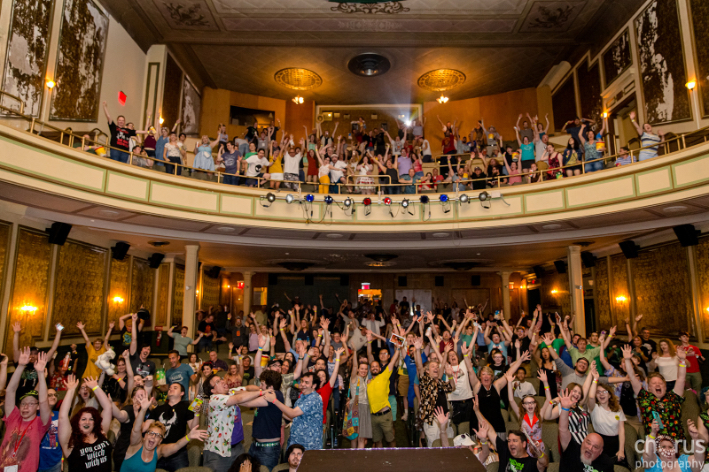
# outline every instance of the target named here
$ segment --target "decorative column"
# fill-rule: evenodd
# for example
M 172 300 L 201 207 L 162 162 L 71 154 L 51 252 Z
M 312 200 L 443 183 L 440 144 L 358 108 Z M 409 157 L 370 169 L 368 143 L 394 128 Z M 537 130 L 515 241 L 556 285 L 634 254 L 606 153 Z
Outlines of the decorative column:
M 569 292 L 571 299 L 571 312 L 575 315 L 574 322 L 574 332 L 584 337 L 586 336 L 586 324 L 584 308 L 584 302 L 583 279 L 581 257 L 581 247 L 573 245 L 567 248 L 569 285 Z
M 503 304 L 504 316 L 507 320 L 510 320 L 511 312 L 511 305 L 509 283 L 510 277 L 513 272 L 500 272 L 502 283 L 502 299 Z
M 243 306 L 244 316 L 247 317 L 251 310 L 252 302 L 252 278 L 255 273 L 250 271 L 248 272 L 242 272 L 244 280 L 243 297 Z
M 182 324 L 188 328 L 188 332 L 194 336 L 195 330 L 196 293 L 198 281 L 198 275 L 199 265 L 198 261 L 199 245 L 185 245 L 185 287 L 183 303 L 183 309 Z

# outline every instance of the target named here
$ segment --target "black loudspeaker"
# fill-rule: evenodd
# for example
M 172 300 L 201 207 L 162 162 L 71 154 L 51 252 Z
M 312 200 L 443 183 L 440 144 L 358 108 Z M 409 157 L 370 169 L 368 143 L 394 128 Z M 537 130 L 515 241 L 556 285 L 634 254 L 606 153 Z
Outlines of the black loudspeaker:
M 161 264 L 163 259 L 164 259 L 164 254 L 160 253 L 153 253 L 148 260 L 149 262 L 149 267 L 155 269 L 159 268 L 160 264 Z
M 65 243 L 71 229 L 72 229 L 72 225 L 67 224 L 58 222 L 54 222 L 51 227 L 46 229 L 49 236 L 48 241 L 51 244 L 55 244 L 61 246 Z
M 554 261 L 554 263 L 557 273 L 561 274 L 565 274 L 567 271 L 567 266 L 566 262 L 561 260 L 556 260 L 558 261 Z
M 278 274 L 274 273 L 269 273 L 268 276 L 268 285 L 270 286 L 277 285 L 278 283 Z
M 624 241 L 619 243 L 619 246 L 622 251 L 624 255 L 627 259 L 636 258 L 638 257 L 638 246 L 632 241 Z
M 208 269 L 205 269 L 205 274 L 209 277 L 214 279 L 218 278 L 222 268 L 218 266 L 214 266 Z
M 700 232 L 691 224 L 686 224 L 684 225 L 677 226 L 673 228 L 673 229 L 682 247 L 694 246 L 698 245 L 698 237 Z
M 541 266 L 534 266 L 533 268 L 536 278 L 543 278 L 546 273 L 545 269 Z
M 312 275 L 305 275 L 305 284 L 306 286 L 310 286 L 314 285 L 314 276 Z
M 435 286 L 438 287 L 443 287 L 444 285 L 444 276 L 435 276 Z
M 595 267 L 596 258 L 591 252 L 585 251 L 580 253 L 583 264 L 586 268 L 590 268 Z
M 471 286 L 480 286 L 481 284 L 481 279 L 480 275 L 472 275 L 471 278 Z
M 349 286 L 350 282 L 349 279 L 349 275 L 341 275 L 340 278 L 340 285 L 343 286 Z
M 124 260 L 130 247 L 130 245 L 126 243 L 122 242 L 118 242 L 115 246 L 111 248 L 112 253 L 112 257 L 117 260 Z
M 407 285 L 407 277 L 405 276 L 399 276 L 398 279 L 398 286 L 401 287 L 406 287 Z

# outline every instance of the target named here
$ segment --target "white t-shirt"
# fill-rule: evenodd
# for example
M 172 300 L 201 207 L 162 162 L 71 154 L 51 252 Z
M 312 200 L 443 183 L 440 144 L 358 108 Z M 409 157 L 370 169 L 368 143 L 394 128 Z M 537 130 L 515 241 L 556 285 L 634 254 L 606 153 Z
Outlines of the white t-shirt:
M 336 182 L 345 175 L 343 172 L 338 170 L 331 170 L 330 173 L 331 182 Z M 346 169 L 348 164 L 340 160 L 339 160 L 335 163 L 331 165 L 334 167 L 340 169 Z
M 423 155 L 430 155 L 432 154 L 430 144 L 428 140 L 424 138 L 422 146 Z
M 619 421 L 625 421 L 626 418 L 621 408 L 618 412 L 614 412 L 597 405 L 591 413 L 591 419 L 595 432 L 607 436 L 618 436 L 618 425 Z
M 453 370 L 453 374 L 456 379 L 456 389 L 447 395 L 448 401 L 461 401 L 473 398 L 473 393 L 469 381 L 469 375 L 467 370 L 467 366 L 465 363 L 461 363 L 457 366 L 451 366 Z
M 265 157 L 259 159 L 258 155 L 253 155 L 246 159 L 248 166 L 246 174 L 247 177 L 254 177 L 258 175 L 264 168 L 268 166 L 269 162 Z
M 676 381 L 678 374 L 678 358 L 675 356 L 671 357 L 658 357 L 654 360 L 661 375 L 662 374 L 666 381 Z
M 527 395 L 536 395 L 535 389 L 531 383 L 526 381 L 520 383 L 514 379 L 513 383 L 514 393 L 513 392 L 514 397 L 519 398 L 523 398 Z
M 386 324 L 382 321 L 376 320 L 365 319 L 362 321 L 362 325 L 376 334 L 380 334 L 380 328 Z
M 319 178 L 324 176 L 328 176 L 330 172 L 330 170 L 329 165 L 324 165 L 319 167 L 318 176 Z
M 299 162 L 301 158 L 302 160 L 302 155 L 299 153 L 293 156 L 286 152 L 283 156 L 283 172 L 291 174 L 299 174 Z

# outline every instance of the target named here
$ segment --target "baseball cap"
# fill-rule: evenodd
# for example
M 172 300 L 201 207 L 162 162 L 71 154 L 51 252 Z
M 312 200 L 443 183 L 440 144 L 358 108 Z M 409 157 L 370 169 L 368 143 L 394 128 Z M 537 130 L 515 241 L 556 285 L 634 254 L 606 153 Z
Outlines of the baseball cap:
M 271 367 L 277 364 L 280 365 L 282 365 L 282 360 L 278 358 L 277 358 L 270 360 L 268 363 L 268 367 Z

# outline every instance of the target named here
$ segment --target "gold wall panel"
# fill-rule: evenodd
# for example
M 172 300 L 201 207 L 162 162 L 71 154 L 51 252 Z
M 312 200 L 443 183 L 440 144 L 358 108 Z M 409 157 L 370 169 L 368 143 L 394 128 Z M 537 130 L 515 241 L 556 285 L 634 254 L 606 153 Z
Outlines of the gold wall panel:
M 568 274 L 562 274 L 555 273 L 546 275 L 542 278 L 541 297 L 543 307 L 557 307 L 561 309 L 560 314 L 567 315 L 571 315 L 572 311 L 571 306 L 571 300 L 569 288 L 569 278 Z M 537 307 L 530 307 L 531 313 Z M 556 290 L 556 293 L 552 293 L 552 290 Z
M 154 293 L 155 275 L 155 269 L 150 269 L 148 261 L 134 257 L 133 260 L 131 284 L 131 297 L 130 308 L 128 312 L 132 313 L 136 312 L 142 304 L 147 310 L 152 310 Z
M 698 289 L 699 293 L 700 311 L 704 335 L 704 343 L 709 337 L 709 238 L 703 238 L 695 248 L 696 269 Z
M 595 266 L 594 285 L 594 294 L 596 302 L 596 307 L 600 326 L 605 328 L 617 324 L 612 318 L 609 291 L 609 275 L 607 258 L 599 258 L 596 262 Z
M 157 311 L 155 315 L 155 320 L 156 326 L 165 326 L 167 319 L 169 296 L 169 287 L 170 265 L 169 263 L 164 263 L 159 266 L 158 283 L 158 292 Z
M 128 310 L 130 297 L 130 282 L 129 278 L 130 274 L 130 258 L 128 256 L 122 261 L 111 258 L 109 291 L 108 296 L 108 318 L 107 322 L 114 321 L 118 327 L 118 318 L 129 312 Z M 123 300 L 122 302 L 118 298 Z
M 631 272 L 635 289 L 636 313 L 644 315 L 639 327 L 648 327 L 653 334 L 674 335 L 680 330 L 685 330 L 690 326 L 689 317 L 692 316 L 693 310 L 687 253 L 686 248 L 682 248 L 678 242 L 670 245 L 662 246 L 654 250 L 640 253 L 638 258 L 631 259 Z
M 630 292 L 628 286 L 627 260 L 623 254 L 618 254 L 611 257 L 610 268 L 610 303 L 612 307 L 612 312 L 615 316 L 614 319 L 620 331 L 625 333 L 625 327 L 624 320 L 630 316 Z M 617 297 L 624 297 L 625 301 L 619 301 Z
M 4 284 L 6 272 L 8 250 L 10 238 L 12 233 L 12 225 L 7 223 L 0 223 L 0 297 L 2 297 L 4 290 Z M 7 329 L 10 329 L 9 325 Z
M 51 262 L 52 247 L 48 242 L 48 236 L 25 228 L 21 228 L 18 235 L 14 282 L 9 310 L 9 318 L 5 346 L 12 346 L 13 329 L 11 324 L 18 321 L 22 323 L 23 329 L 20 335 L 20 347 L 34 344 L 33 341 L 41 338 L 43 334 L 43 326 L 48 314 L 47 300 L 49 273 Z M 36 307 L 35 311 L 21 310 L 24 306 Z
M 202 302 L 201 306 L 203 310 L 208 310 L 211 305 L 216 309 L 219 304 L 220 287 L 218 278 L 211 278 L 205 274 L 203 275 L 202 292 Z
M 81 335 L 75 324 L 80 321 L 86 324 L 85 330 L 89 334 L 101 335 L 101 321 L 103 312 L 105 275 L 108 251 L 104 248 L 93 246 L 71 241 L 67 241 L 63 246 L 59 247 L 59 257 L 56 271 L 52 317 L 52 324 L 59 322 L 65 326 L 64 335 Z M 50 328 L 50 337 L 55 332 Z
M 183 306 L 185 286 L 185 270 L 184 266 L 176 265 L 174 275 L 174 277 L 172 307 L 172 324 L 181 324 L 183 315 Z

